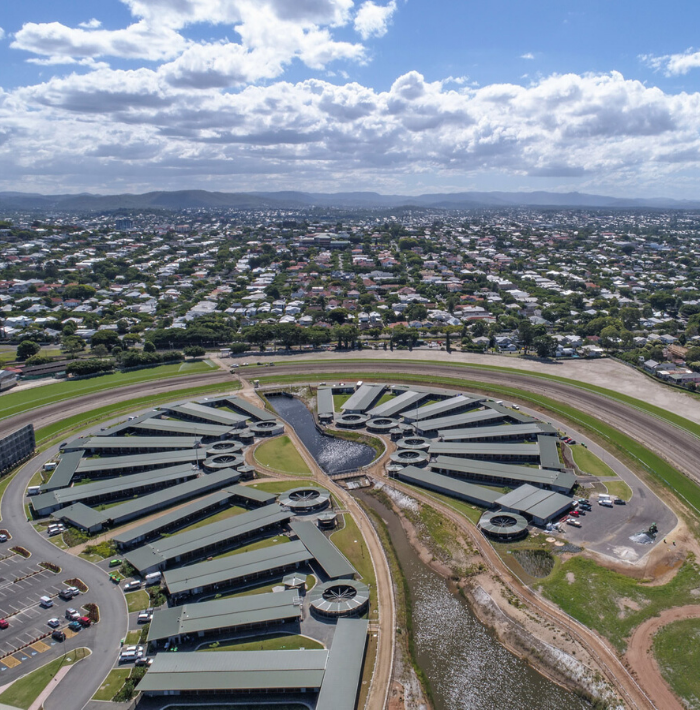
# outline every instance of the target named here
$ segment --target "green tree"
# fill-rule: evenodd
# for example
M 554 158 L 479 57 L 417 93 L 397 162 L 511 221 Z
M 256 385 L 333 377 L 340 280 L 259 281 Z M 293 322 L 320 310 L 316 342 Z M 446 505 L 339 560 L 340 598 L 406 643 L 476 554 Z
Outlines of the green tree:
M 157 349 L 154 343 L 150 341 L 146 341 L 143 347 L 143 351 L 147 353 L 152 353 L 156 352 Z
M 97 345 L 104 345 L 109 351 L 120 342 L 117 332 L 110 330 L 99 330 L 91 337 L 91 344 L 93 347 Z
M 549 335 L 542 335 L 535 338 L 533 342 L 533 345 L 537 354 L 541 358 L 551 357 L 556 354 L 557 344 L 555 340 Z
M 620 337 L 620 331 L 614 326 L 610 325 L 602 329 L 600 334 L 601 344 L 605 349 L 615 350 L 619 349 L 619 345 L 618 341 Z
M 20 342 L 17 348 L 16 354 L 16 358 L 21 361 L 24 361 L 40 352 L 41 346 L 36 342 L 29 340 L 25 340 Z
M 85 342 L 81 337 L 73 335 L 67 335 L 61 339 L 61 349 L 68 353 L 71 358 L 75 358 L 77 354 L 85 349 Z
M 524 347 L 526 354 L 534 340 L 534 336 L 532 324 L 529 320 L 525 319 L 520 321 L 518 328 L 518 335 L 520 344 Z
M 188 346 L 184 348 L 184 355 L 192 358 L 201 357 L 206 354 L 206 350 L 203 346 L 195 345 L 193 346 Z

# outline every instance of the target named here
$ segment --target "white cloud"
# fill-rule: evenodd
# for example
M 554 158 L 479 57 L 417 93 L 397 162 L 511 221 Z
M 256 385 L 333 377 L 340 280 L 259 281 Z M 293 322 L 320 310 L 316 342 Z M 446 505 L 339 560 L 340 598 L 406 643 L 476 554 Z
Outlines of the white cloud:
M 535 58 L 534 54 L 530 52 L 520 55 L 521 60 L 522 59 L 529 60 L 534 60 Z
M 645 64 L 657 70 L 663 69 L 667 76 L 687 74 L 690 70 L 700 68 L 700 51 L 696 51 L 689 49 L 682 53 L 661 56 L 647 55 L 641 55 L 640 58 Z
M 86 29 L 96 29 L 100 28 L 102 24 L 99 20 L 93 18 L 88 21 L 79 23 L 79 27 Z
M 362 4 L 355 17 L 354 22 L 354 28 L 361 36 L 365 40 L 371 37 L 380 37 L 386 34 L 388 30 L 388 25 L 397 8 L 395 0 L 391 0 L 388 4 L 384 6 L 378 5 L 370 0 L 368 0 Z
M 0 40 L 2 40 L 5 36 L 5 32 L 3 28 L 1 26 L 0 29 Z

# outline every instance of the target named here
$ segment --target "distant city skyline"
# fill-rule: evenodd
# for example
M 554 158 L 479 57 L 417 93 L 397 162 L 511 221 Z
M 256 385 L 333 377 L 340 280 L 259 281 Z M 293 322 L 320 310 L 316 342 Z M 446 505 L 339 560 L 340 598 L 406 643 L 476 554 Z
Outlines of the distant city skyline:
M 695 48 L 700 6 L 684 0 L 670 6 L 645 0 L 601 1 L 495 0 L 489 3 L 414 0 L 106 0 L 35 0 L 28 4 L 4 3 L 0 14 L 0 190 L 52 193 L 113 193 L 184 189 L 243 191 L 292 189 L 325 192 L 360 190 L 407 194 L 460 191 L 577 191 L 621 197 L 665 197 L 700 200 L 700 53 Z

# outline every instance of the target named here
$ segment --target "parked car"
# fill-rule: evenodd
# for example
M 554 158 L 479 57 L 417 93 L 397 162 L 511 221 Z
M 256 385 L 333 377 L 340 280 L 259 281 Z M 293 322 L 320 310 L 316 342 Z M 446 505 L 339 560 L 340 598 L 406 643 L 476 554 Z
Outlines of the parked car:
M 109 563 L 109 567 L 111 568 L 119 566 L 122 564 L 122 560 L 117 558 L 113 559 L 111 559 Z
M 91 626 L 91 620 L 86 616 L 82 616 L 77 619 L 77 620 L 79 624 L 83 627 L 87 627 Z
M 9 627 L 9 623 L 6 619 L 2 618 L 1 620 L 0 618 L 0 629 L 6 629 Z
M 124 590 L 125 592 L 134 591 L 140 589 L 142 585 L 141 581 L 135 580 L 130 582 L 129 582 L 125 585 Z
M 81 630 L 83 628 L 79 621 L 71 621 L 69 625 L 68 626 L 72 631 L 77 632 Z
M 59 630 L 55 630 L 51 635 L 52 639 L 61 642 L 65 641 L 65 634 L 64 632 Z
M 566 522 L 570 525 L 577 527 L 581 527 L 581 523 L 577 520 L 573 518 L 569 518 Z
M 620 498 L 616 498 L 614 501 L 614 504 L 617 505 L 626 505 L 626 501 L 625 500 Z
M 149 609 L 139 612 L 137 619 L 137 623 L 147 623 L 151 621 L 153 616 L 153 608 L 149 608 Z
M 149 657 L 141 657 L 136 659 L 135 664 L 137 666 L 146 666 L 148 667 L 152 665 L 154 659 Z
M 572 510 L 571 512 L 570 510 L 570 515 L 577 517 L 580 515 L 579 511 L 577 510 Z
M 47 623 L 50 627 L 55 629 L 56 627 L 57 629 L 60 624 L 60 623 L 59 619 L 54 617 L 54 618 L 49 619 Z
M 0 534 L 0 542 L 7 542 L 8 540 L 8 536 L 5 534 Z
M 74 620 L 78 619 L 81 615 L 76 609 L 72 608 L 68 608 L 65 612 L 65 617 L 70 620 Z

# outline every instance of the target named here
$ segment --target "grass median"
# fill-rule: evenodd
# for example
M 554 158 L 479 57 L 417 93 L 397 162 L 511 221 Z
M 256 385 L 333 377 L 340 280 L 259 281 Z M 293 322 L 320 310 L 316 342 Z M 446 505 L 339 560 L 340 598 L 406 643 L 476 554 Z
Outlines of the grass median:
M 180 371 L 181 363 L 169 364 L 147 369 L 116 373 L 74 381 L 69 380 L 4 394 L 0 398 L 0 418 L 7 418 L 43 406 L 85 395 L 130 385 L 172 378 L 178 376 L 212 372 L 212 367 L 204 362 L 197 362 L 190 368 Z
M 581 471 L 594 476 L 601 477 L 616 476 L 616 473 L 605 463 L 598 457 L 582 445 L 576 445 L 570 447 L 574 461 Z
M 286 434 L 261 443 L 255 450 L 254 457 L 264 467 L 277 471 L 291 474 L 309 476 L 311 472 L 291 440 Z

